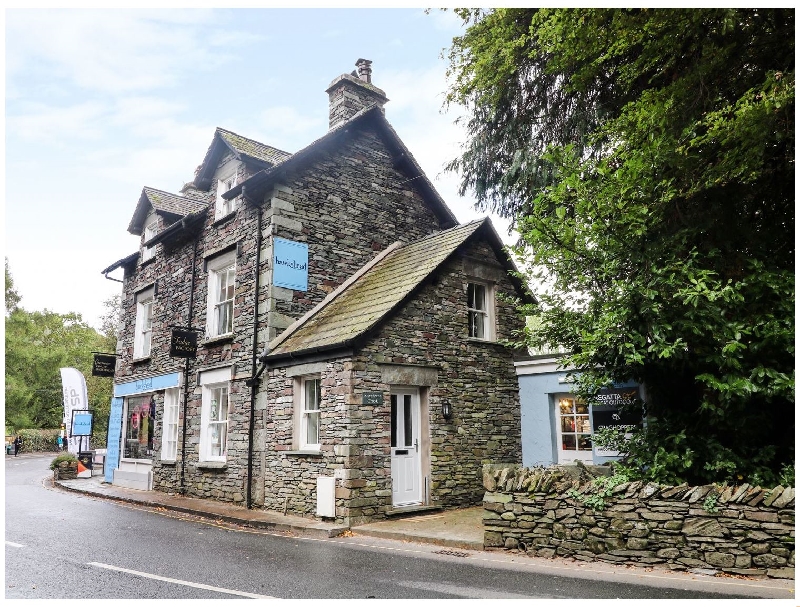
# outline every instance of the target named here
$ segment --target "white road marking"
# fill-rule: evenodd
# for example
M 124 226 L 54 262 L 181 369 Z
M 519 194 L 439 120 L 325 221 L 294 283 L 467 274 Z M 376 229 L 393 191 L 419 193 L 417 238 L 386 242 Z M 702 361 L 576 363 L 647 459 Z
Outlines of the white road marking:
M 22 544 L 20 544 L 6 540 L 5 543 L 8 546 L 16 548 L 22 548 L 25 546 Z
M 261 599 L 274 599 L 278 597 L 250 593 L 192 582 L 165 577 L 138 571 L 122 568 L 98 562 L 88 562 L 89 565 L 142 577 L 195 588 L 230 594 L 248 598 Z

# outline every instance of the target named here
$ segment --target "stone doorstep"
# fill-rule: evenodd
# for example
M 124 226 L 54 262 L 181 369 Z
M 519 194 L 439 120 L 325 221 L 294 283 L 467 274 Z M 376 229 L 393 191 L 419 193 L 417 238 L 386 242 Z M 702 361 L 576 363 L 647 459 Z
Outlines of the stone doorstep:
M 416 506 L 402 507 L 388 510 L 384 513 L 387 518 L 399 518 L 405 516 L 411 516 L 422 512 L 429 513 L 437 511 L 443 511 L 442 507 L 434 505 L 420 505 Z

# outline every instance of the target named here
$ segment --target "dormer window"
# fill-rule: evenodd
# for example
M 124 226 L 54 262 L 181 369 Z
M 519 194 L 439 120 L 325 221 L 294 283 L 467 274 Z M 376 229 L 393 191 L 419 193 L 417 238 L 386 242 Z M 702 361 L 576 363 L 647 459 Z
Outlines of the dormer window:
M 152 218 L 144 228 L 143 242 L 147 242 L 157 234 L 158 230 L 158 222 L 157 218 Z M 141 258 L 143 263 L 153 258 L 155 254 L 155 246 L 151 247 L 143 247 Z
M 217 184 L 216 199 L 216 207 L 215 218 L 219 219 L 228 215 L 234 211 L 235 207 L 235 203 L 234 199 L 226 200 L 222 195 L 237 185 L 237 175 L 235 173 L 226 178 L 218 180 Z

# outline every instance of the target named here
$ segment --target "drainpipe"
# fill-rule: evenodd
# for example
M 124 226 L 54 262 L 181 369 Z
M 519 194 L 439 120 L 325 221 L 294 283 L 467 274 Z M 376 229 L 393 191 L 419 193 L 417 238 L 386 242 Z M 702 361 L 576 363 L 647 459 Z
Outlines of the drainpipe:
M 256 373 L 258 358 L 257 346 L 258 338 L 258 318 L 260 279 L 261 248 L 263 239 L 262 224 L 262 209 L 260 204 L 254 204 L 257 211 L 257 229 L 254 289 L 253 334 L 253 345 L 251 377 L 245 383 L 250 389 L 250 406 L 248 440 L 247 480 L 246 495 L 246 508 L 252 509 L 252 497 L 255 413 L 256 399 L 260 373 Z M 248 202 L 244 188 L 242 188 L 242 198 Z
M 182 496 L 186 493 L 185 482 L 186 438 L 187 428 L 187 420 L 189 393 L 189 364 L 190 358 L 185 358 L 184 383 L 184 394 L 183 417 L 182 434 L 181 457 L 180 484 L 179 492 Z M 199 238 L 195 238 L 193 247 L 192 270 L 190 288 L 190 293 L 188 311 L 188 328 L 192 331 L 193 307 L 194 291 L 196 279 L 197 251 Z

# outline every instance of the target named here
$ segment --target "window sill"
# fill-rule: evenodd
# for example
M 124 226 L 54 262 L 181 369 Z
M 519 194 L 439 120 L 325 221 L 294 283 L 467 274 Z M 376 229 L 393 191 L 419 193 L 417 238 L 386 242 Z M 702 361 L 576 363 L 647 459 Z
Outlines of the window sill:
M 467 337 L 466 341 L 470 343 L 485 344 L 502 345 L 498 340 L 494 339 Z
M 324 453 L 320 450 L 293 450 L 291 451 L 284 451 L 282 455 L 301 457 L 322 457 Z
M 155 256 L 154 256 L 142 261 L 141 260 L 140 267 L 144 267 L 147 265 L 152 264 L 155 260 Z
M 212 226 L 216 228 L 221 226 L 233 220 L 236 215 L 236 210 L 235 210 L 221 217 L 217 218 L 213 221 Z
M 202 461 L 197 464 L 197 468 L 201 469 L 218 470 L 225 470 L 227 467 L 227 461 Z
M 145 356 L 147 357 L 135 358 L 132 360 L 132 364 L 137 365 L 149 363 L 151 361 L 151 357 L 149 356 Z
M 176 466 L 176 460 L 159 460 L 160 464 L 163 466 L 169 466 L 171 467 Z
M 233 333 L 228 333 L 223 335 L 212 337 L 206 337 L 201 343 L 202 346 L 205 347 L 213 346 L 233 341 Z

